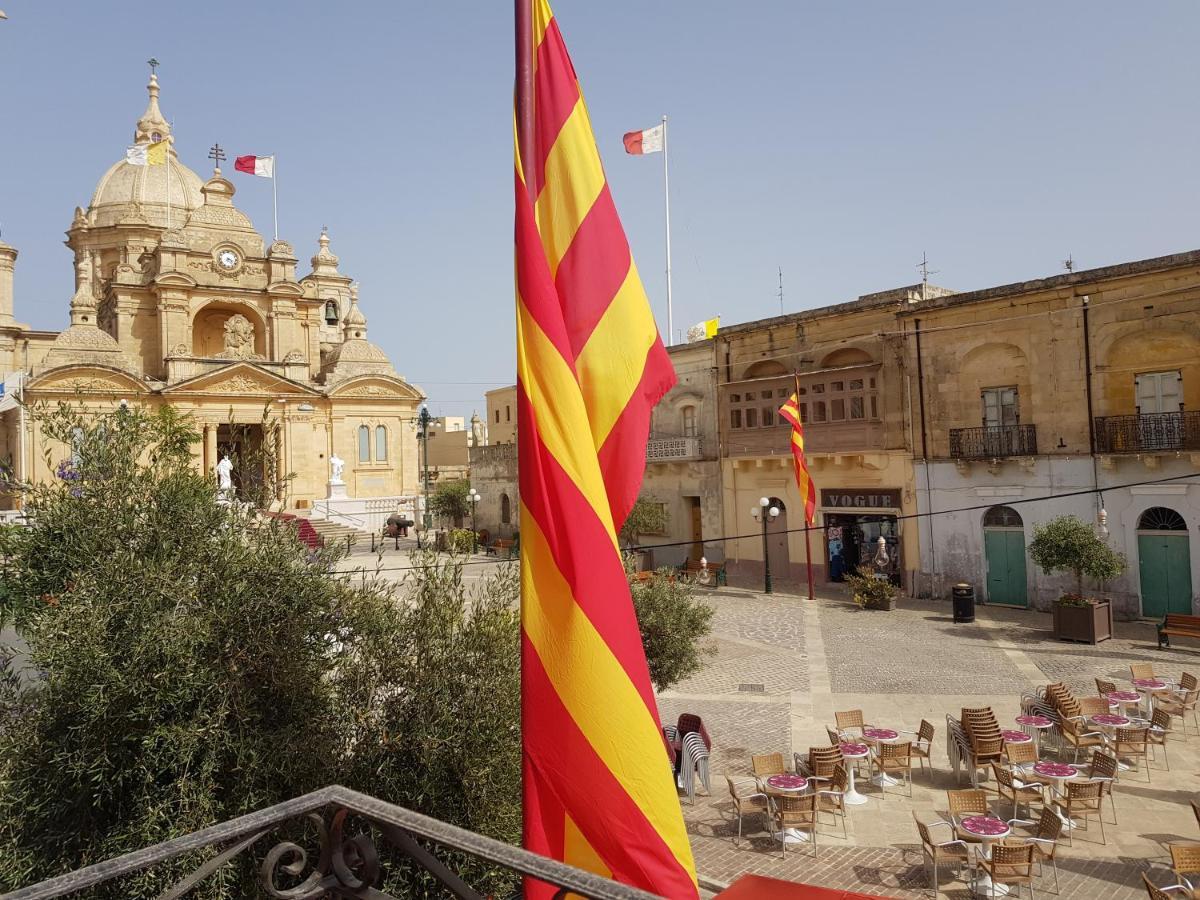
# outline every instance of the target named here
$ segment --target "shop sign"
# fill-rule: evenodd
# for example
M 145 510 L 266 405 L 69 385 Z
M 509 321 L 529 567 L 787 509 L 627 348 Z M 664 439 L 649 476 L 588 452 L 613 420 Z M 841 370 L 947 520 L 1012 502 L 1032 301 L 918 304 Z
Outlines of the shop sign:
M 887 508 L 898 509 L 901 505 L 901 491 L 897 489 L 875 489 L 871 490 L 851 489 L 821 489 L 821 507 L 835 509 L 872 509 Z

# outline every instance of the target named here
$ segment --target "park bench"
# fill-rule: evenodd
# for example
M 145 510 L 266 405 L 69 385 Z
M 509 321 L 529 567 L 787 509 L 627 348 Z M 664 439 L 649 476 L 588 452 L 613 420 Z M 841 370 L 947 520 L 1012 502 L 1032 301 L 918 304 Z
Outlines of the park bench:
M 505 551 L 507 558 L 512 558 L 517 555 L 519 551 L 517 541 L 512 539 L 496 539 L 493 543 L 485 548 L 486 555 L 490 555 L 499 556 L 500 551 Z
M 1162 623 L 1157 625 L 1158 633 L 1158 643 L 1160 649 L 1170 647 L 1169 636 L 1191 637 L 1200 639 L 1200 616 L 1195 616 L 1179 614 L 1167 614 Z
M 707 568 L 716 585 L 726 585 L 726 571 L 724 562 L 717 563 L 709 562 Z M 699 560 L 687 559 L 679 568 L 680 573 L 695 578 L 703 570 Z

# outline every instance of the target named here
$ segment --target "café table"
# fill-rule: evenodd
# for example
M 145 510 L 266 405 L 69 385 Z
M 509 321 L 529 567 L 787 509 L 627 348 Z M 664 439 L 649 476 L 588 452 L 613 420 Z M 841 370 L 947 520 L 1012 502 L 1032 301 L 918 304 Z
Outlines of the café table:
M 1172 689 L 1172 684 L 1164 679 L 1158 678 L 1133 679 L 1132 683 L 1139 694 L 1144 694 L 1147 708 L 1146 717 L 1151 717 L 1153 713 L 1153 694 L 1166 692 Z
M 1073 766 L 1062 762 L 1039 761 L 1031 767 L 1031 771 L 1040 777 L 1053 780 L 1056 786 L 1052 789 L 1060 794 L 1064 793 L 1063 786 L 1067 781 L 1080 777 L 1080 771 Z M 1051 804 L 1051 808 L 1055 809 L 1066 828 L 1076 827 L 1076 823 L 1072 820 L 1068 819 Z
M 795 795 L 801 793 L 809 787 L 809 779 L 803 776 L 787 773 L 770 775 L 763 781 L 769 793 L 774 793 L 780 795 Z M 787 828 L 773 834 L 776 840 L 787 843 L 801 843 L 810 841 L 810 836 L 797 829 Z
M 1054 721 L 1048 717 L 1039 715 L 1020 715 L 1015 718 L 1016 723 L 1022 726 L 1022 730 L 1026 733 L 1032 732 L 1032 737 L 1035 744 L 1035 748 L 1038 748 L 1040 754 L 1040 736 L 1041 732 L 1054 726 Z
M 855 771 L 857 767 L 853 764 L 869 756 L 870 749 L 867 744 L 852 742 L 841 742 L 839 746 L 843 757 L 850 763 L 846 767 L 848 779 L 848 786 L 843 798 L 843 802 L 848 805 L 862 805 L 868 803 L 868 798 L 856 790 Z
M 863 729 L 862 734 L 863 740 L 870 743 L 891 743 L 899 739 L 900 733 L 893 729 L 868 727 Z M 871 783 L 881 787 L 898 785 L 903 783 L 884 773 L 871 777 Z
M 981 846 L 980 853 L 985 859 L 990 858 L 991 846 L 995 841 L 1004 839 L 1012 833 L 1011 826 L 995 816 L 965 816 L 958 824 L 959 830 L 971 836 L 979 839 Z M 989 874 L 982 872 L 976 880 L 976 894 L 982 897 L 1004 896 L 1009 893 L 1007 886 L 998 883 L 994 884 Z
M 1099 714 L 1091 716 L 1090 721 L 1102 729 L 1106 736 L 1112 736 L 1116 729 L 1126 727 L 1133 727 L 1135 720 L 1125 716 L 1116 714 Z M 1130 770 L 1131 766 L 1118 758 L 1118 768 L 1123 771 Z
M 1132 706 L 1136 707 L 1140 706 L 1142 700 L 1141 695 L 1137 690 L 1132 691 L 1114 691 L 1106 693 L 1103 695 L 1111 704 L 1115 704 L 1123 709 L 1128 706 Z

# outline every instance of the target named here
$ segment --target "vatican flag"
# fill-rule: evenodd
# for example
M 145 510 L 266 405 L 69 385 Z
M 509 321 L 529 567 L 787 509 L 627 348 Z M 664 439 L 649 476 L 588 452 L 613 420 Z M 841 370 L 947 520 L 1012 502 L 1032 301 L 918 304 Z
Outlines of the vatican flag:
M 718 333 L 720 316 L 700 322 L 688 329 L 687 334 L 687 339 L 688 343 L 700 341 L 714 337 Z
M 154 165 L 164 165 L 167 160 L 168 141 L 161 141 L 156 143 L 146 144 L 137 144 L 127 148 L 126 159 L 127 164 L 139 166 Z

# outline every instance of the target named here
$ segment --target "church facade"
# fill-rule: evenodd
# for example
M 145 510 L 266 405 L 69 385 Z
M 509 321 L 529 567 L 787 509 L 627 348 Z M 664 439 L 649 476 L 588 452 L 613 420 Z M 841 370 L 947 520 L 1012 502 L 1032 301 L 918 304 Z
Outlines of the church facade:
M 235 186 L 216 169 L 206 182 L 177 159 L 169 124 L 159 109 L 157 78 L 150 77 L 148 107 L 135 126 L 135 145 L 167 142 L 166 164 L 140 165 L 118 160 L 101 178 L 87 208 L 77 208 L 65 242 L 74 255 L 75 291 L 70 303 L 70 326 L 62 332 L 36 331 L 14 320 L 13 274 L 18 250 L 0 242 L 0 368 L 5 374 L 5 395 L 0 404 L 0 452 L 21 482 L 52 479 L 52 464 L 68 454 L 45 446 L 29 406 L 63 400 L 92 409 L 110 409 L 120 403 L 148 407 L 170 404 L 193 417 L 202 438 L 194 449 L 197 466 L 211 474 L 226 455 L 234 462 L 269 457 L 281 476 L 277 506 L 326 507 L 330 514 L 371 511 L 371 519 L 401 509 L 415 516 L 420 484 L 414 418 L 424 394 L 397 374 L 386 354 L 370 341 L 355 282 L 343 273 L 323 230 L 308 275 L 297 277 L 297 257 L 288 241 L 266 242 L 234 203 Z M 329 486 L 336 456 L 345 486 Z

